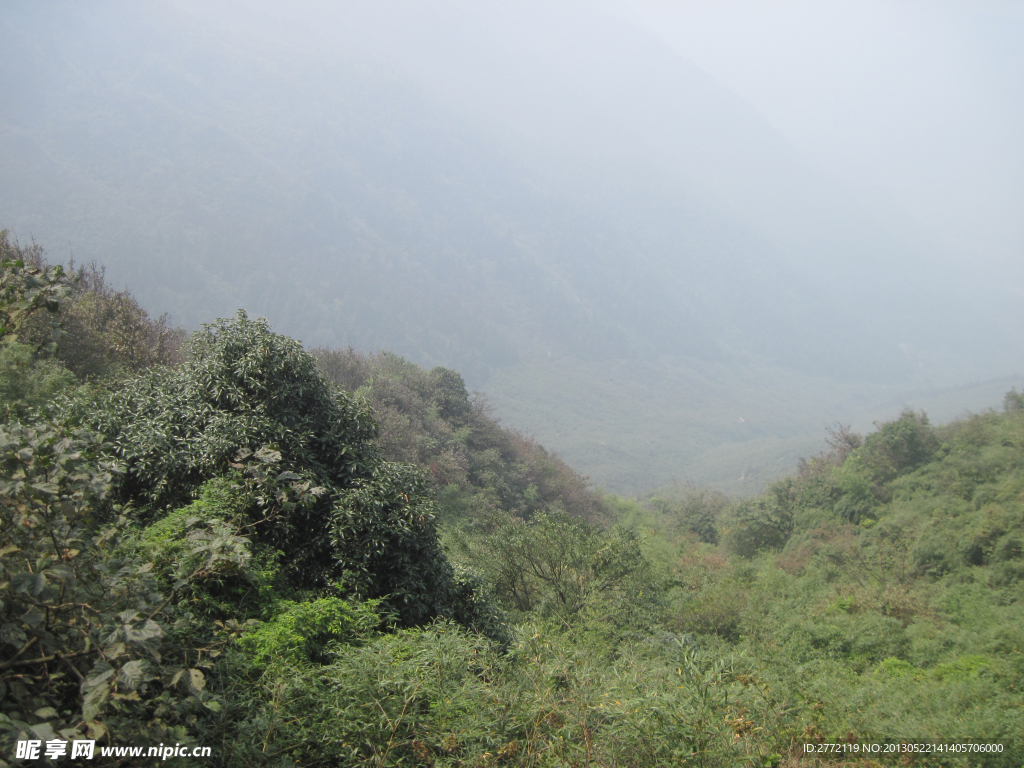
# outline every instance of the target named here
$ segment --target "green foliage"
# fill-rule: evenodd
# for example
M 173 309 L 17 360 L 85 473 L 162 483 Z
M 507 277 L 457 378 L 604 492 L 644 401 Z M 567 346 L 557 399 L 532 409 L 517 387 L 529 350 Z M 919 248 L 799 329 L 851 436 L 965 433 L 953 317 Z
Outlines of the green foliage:
M 454 572 L 438 547 L 425 480 L 414 468 L 382 461 L 369 443 L 375 427 L 363 405 L 328 390 L 299 346 L 242 317 L 196 335 L 190 362 L 179 371 L 160 369 L 128 381 L 114 394 L 93 389 L 60 405 L 58 422 L 6 428 L 0 435 L 4 461 L 0 556 L 3 619 L 0 637 L 12 660 L 0 666 L 5 739 L 85 733 L 99 739 L 184 740 L 217 718 L 224 701 L 206 682 L 221 676 L 220 653 L 249 631 L 242 647 L 256 666 L 324 661 L 332 649 L 379 624 L 377 602 L 403 624 L 421 623 L 442 612 L 502 639 L 505 627 L 471 576 Z M 85 424 L 106 430 L 102 442 Z M 371 603 L 345 602 L 341 592 Z M 257 442 L 276 437 L 275 449 Z
M 107 284 L 103 270 L 94 264 L 70 270 L 73 277 L 70 296 L 61 308 L 59 316 L 63 333 L 55 356 L 82 381 L 104 380 L 138 373 L 155 366 L 176 366 L 183 361 L 183 347 L 186 334 L 182 329 L 171 326 L 166 315 L 154 320 L 127 290 L 116 290 Z
M 598 496 L 587 489 L 586 481 L 554 455 L 517 432 L 502 427 L 489 415 L 487 402 L 479 395 L 469 396 L 459 373 L 440 367 L 427 371 L 393 354 L 363 355 L 350 349 L 345 351 L 321 349 L 312 351 L 323 376 L 348 392 L 366 395 L 380 426 L 378 444 L 387 459 L 415 464 L 426 470 L 437 495 L 438 516 L 443 522 L 456 525 L 477 522 L 498 511 L 525 518 L 558 504 L 572 515 L 596 523 L 603 519 L 603 508 Z
M 1007 413 L 1024 411 L 1024 394 L 1016 392 L 1016 388 L 1012 388 L 1004 397 L 1004 409 Z
M 868 519 L 875 519 L 877 506 L 892 499 L 888 483 L 914 469 L 931 458 L 939 446 L 925 414 L 906 411 L 895 421 L 881 425 L 876 433 L 869 435 L 862 446 L 851 447 L 834 473 L 836 497 L 834 504 L 835 514 L 847 521 L 855 524 Z
M 897 679 L 919 679 L 923 677 L 923 672 L 905 660 L 894 657 L 888 657 L 878 664 L 874 672 L 877 675 L 888 678 Z
M 197 717 L 220 707 L 221 698 L 205 688 L 205 674 L 228 639 L 217 637 L 216 627 L 197 621 L 180 597 L 246 570 L 246 539 L 225 531 L 194 537 L 189 550 L 193 567 L 177 571 L 173 582 L 159 578 L 153 565 L 120 541 L 132 524 L 110 504 L 112 486 L 124 468 L 109 459 L 109 446 L 92 433 L 43 422 L 30 427 L 16 425 L 0 429 L 0 458 L 4 462 L 0 489 L 0 642 L 5 660 L 0 666 L 0 749 L 9 754 L 14 740 L 28 738 L 117 738 L 117 743 L 185 739 Z
M 861 454 L 854 454 L 834 471 L 835 486 L 838 497 L 833 507 L 835 514 L 844 520 L 855 524 L 871 517 L 874 509 L 879 505 L 879 498 L 875 491 L 876 486 Z
M 860 452 L 866 465 L 872 473 L 872 479 L 879 483 L 888 482 L 900 475 L 912 470 L 929 460 L 938 448 L 939 444 L 926 415 L 907 410 L 903 412 L 898 420 L 881 425 L 876 432 L 868 436 L 863 447 L 853 453 Z
M 747 759 L 760 764 L 762 754 L 755 737 L 771 723 L 783 722 L 786 715 L 743 659 L 724 659 L 672 639 L 640 649 L 627 649 L 614 661 L 596 658 L 584 645 L 546 624 L 524 625 L 505 656 L 483 639 L 445 622 L 425 628 L 372 637 L 357 645 L 337 644 L 328 663 L 315 666 L 277 667 L 257 675 L 243 666 L 231 678 L 226 764 L 279 765 L 299 763 L 305 766 L 462 765 L 562 766 L 566 765 L 677 766 L 683 759 L 695 765 L 726 766 Z
M 159 505 L 186 500 L 203 481 L 228 471 L 239 451 L 253 452 L 266 445 L 277 445 L 285 468 L 299 467 L 327 482 L 345 483 L 366 475 L 375 455 L 368 443 L 376 431 L 368 410 L 350 398 L 333 395 L 317 374 L 314 363 L 297 342 L 270 332 L 265 320 L 251 321 L 241 312 L 236 320 L 206 325 L 188 341 L 189 361 L 178 370 L 155 370 L 138 377 L 111 395 L 102 412 L 90 418 L 110 437 L 127 466 L 129 483 L 122 487 L 122 493 L 146 498 Z
M 596 607 L 597 602 L 605 604 L 609 623 L 627 622 L 644 603 L 655 599 L 658 588 L 649 563 L 642 553 L 640 539 L 634 531 L 617 527 L 606 531 L 561 512 L 537 513 L 530 522 L 509 518 L 497 525 L 493 533 L 475 542 L 463 541 L 462 554 L 484 575 L 502 606 L 520 616 L 530 613 L 556 617 L 569 624 L 587 607 Z
M 735 568 L 726 558 L 707 548 L 688 548 L 675 564 L 674 574 L 682 588 L 673 601 L 670 615 L 666 623 L 678 632 L 713 636 L 736 641 L 742 634 L 742 621 L 750 596 L 750 588 L 739 569 Z
M 155 369 L 126 382 L 106 397 L 72 400 L 64 406 L 65 417 L 82 421 L 107 435 L 126 470 L 116 489 L 121 500 L 156 510 L 189 503 L 205 481 L 240 471 L 252 485 L 243 523 L 255 542 L 279 554 L 282 573 L 292 584 L 306 588 L 327 588 L 342 581 L 349 594 L 360 599 L 385 598 L 405 626 L 423 623 L 440 614 L 458 618 L 467 609 L 467 585 L 457 580 L 437 541 L 429 486 L 416 468 L 382 460 L 372 443 L 377 427 L 365 403 L 332 389 L 320 378 L 314 361 L 295 341 L 271 332 L 264 320 L 253 321 L 240 312 L 237 319 L 204 326 L 188 342 L 189 360 L 177 369 Z
M 0 232 L 0 344 L 5 345 L 17 342 L 33 314 L 43 309 L 48 315 L 47 332 L 39 347 L 52 352 L 60 335 L 59 322 L 56 318 L 63 302 L 70 292 L 69 281 L 61 266 L 34 266 L 26 264 L 25 257 L 38 255 L 35 250 L 22 248 L 9 242 L 7 229 Z
M 753 499 L 738 502 L 723 516 L 722 533 L 723 542 L 729 551 L 745 557 L 751 557 L 761 550 L 782 548 L 788 540 L 795 527 L 796 483 L 791 477 L 772 484 L 766 493 Z
M 681 498 L 665 500 L 654 498 L 649 502 L 663 517 L 674 520 L 680 531 L 694 534 L 699 541 L 710 544 L 717 544 L 719 539 L 719 526 L 721 516 L 728 504 L 728 498 L 723 494 L 706 490 L 694 490 Z
M 115 291 L 106 284 L 102 270 L 93 265 L 76 269 L 49 264 L 40 247 L 22 248 L 9 242 L 7 232 L 0 232 L 0 257 L 3 261 L 0 289 L 0 398 L 4 418 L 25 418 L 30 410 L 46 405 L 59 394 L 84 381 L 109 381 L 159 365 L 173 365 L 180 362 L 184 331 L 170 328 L 165 317 L 153 321 L 127 291 Z
M 31 410 L 44 406 L 60 394 L 73 388 L 77 382 L 73 374 L 57 361 L 50 359 L 39 359 L 30 345 L 11 343 L 0 347 L 0 401 L 4 410 L 0 415 L 0 419 L 7 420 L 14 418 L 24 419 Z
M 30 344 L 50 358 L 58 360 L 81 381 L 115 380 L 160 365 L 174 366 L 182 362 L 182 347 L 186 334 L 182 329 L 171 327 L 166 315 L 153 320 L 127 290 L 116 290 L 107 284 L 104 271 L 94 264 L 76 267 L 71 263 L 65 273 L 63 267 L 50 265 L 41 248 L 21 249 L 20 255 L 35 273 L 42 276 L 59 274 L 58 297 L 48 303 L 49 313 L 36 312 L 24 318 L 17 335 L 21 341 Z
M 936 679 L 946 681 L 960 681 L 978 677 L 983 672 L 992 668 L 993 664 L 991 658 L 976 654 L 969 654 L 951 661 L 938 664 L 934 668 L 931 673 Z
M 747 637 L 737 641 L 759 654 L 775 679 L 805 702 L 811 730 L 829 740 L 850 732 L 862 740 L 876 737 L 923 741 L 972 739 L 1003 743 L 1006 751 L 991 764 L 1016 766 L 1024 756 L 1024 734 L 1014 720 L 1019 714 L 1018 692 L 1024 668 L 1018 661 L 1024 621 L 1013 569 L 1003 567 L 1018 562 L 1018 542 L 1024 523 L 1019 500 L 1024 486 L 1024 422 L 1016 409 L 1000 414 L 980 414 L 943 427 L 931 427 L 923 414 L 906 413 L 849 451 L 842 462 L 824 462 L 801 474 L 797 484 L 816 483 L 839 497 L 833 508 L 798 490 L 795 519 L 815 525 L 808 530 L 798 524 L 776 561 L 783 571 L 761 570 L 739 623 Z
M 457 425 L 468 420 L 472 412 L 472 406 L 462 376 L 453 370 L 438 366 L 430 370 L 429 375 L 431 394 L 431 399 L 438 411 L 439 416 L 447 422 Z
M 266 666 L 276 662 L 294 666 L 312 663 L 325 663 L 334 656 L 332 652 L 339 644 L 350 644 L 356 639 L 370 634 L 380 623 L 375 601 L 364 603 L 352 603 L 336 597 L 325 597 L 305 602 L 283 601 L 277 606 L 274 617 L 240 639 L 239 646 L 257 665 Z

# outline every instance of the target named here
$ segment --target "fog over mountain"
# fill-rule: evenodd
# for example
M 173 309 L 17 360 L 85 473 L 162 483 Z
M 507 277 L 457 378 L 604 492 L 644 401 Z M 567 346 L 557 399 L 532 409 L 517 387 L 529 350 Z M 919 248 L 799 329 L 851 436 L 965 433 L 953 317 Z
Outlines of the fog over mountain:
M 0 226 L 43 245 L 53 258 L 101 261 L 151 309 L 192 327 L 243 307 L 307 344 L 389 349 L 421 364 L 452 366 L 489 397 L 506 423 L 532 433 L 601 485 L 632 492 L 687 479 L 748 491 L 819 446 L 826 425 L 839 419 L 863 428 L 909 404 L 941 417 L 998 404 L 999 393 L 1021 382 L 1024 279 L 1024 21 L 1013 5 L 583 2 L 207 3 L 165 0 L 143 4 L 123 2 L 7 4 L 0 13 L 5 42 L 0 57 Z

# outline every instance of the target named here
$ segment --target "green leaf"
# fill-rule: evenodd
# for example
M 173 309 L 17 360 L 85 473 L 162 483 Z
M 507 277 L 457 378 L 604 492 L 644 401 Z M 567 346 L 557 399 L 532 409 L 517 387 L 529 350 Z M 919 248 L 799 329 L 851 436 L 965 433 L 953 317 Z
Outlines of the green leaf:
M 82 717 L 87 721 L 95 720 L 102 710 L 110 695 L 111 689 L 110 681 L 105 681 L 92 688 L 86 696 L 83 702 L 82 711 Z M 113 675 L 113 669 L 108 674 Z
M 0 625 L 0 642 L 19 647 L 27 640 L 27 635 L 21 627 L 11 622 Z
M 36 735 L 40 739 L 44 741 L 53 740 L 57 738 L 57 735 L 49 723 L 39 723 L 41 724 L 31 725 L 30 728 Z
M 173 687 L 177 685 L 182 678 L 186 669 L 182 668 L 176 671 L 171 678 L 168 684 L 168 687 Z
M 142 643 L 154 638 L 160 637 L 163 633 L 161 627 L 154 621 L 149 619 L 141 626 L 137 626 L 125 625 L 124 630 L 125 639 L 129 642 Z
M 128 662 L 118 671 L 118 682 L 131 690 L 137 689 L 140 684 L 146 680 L 153 678 L 147 661 L 140 659 Z
M 98 661 L 95 665 L 87 678 L 82 682 L 82 691 L 90 691 L 101 685 L 108 680 L 114 675 L 116 670 L 107 661 Z
M 111 643 L 104 646 L 103 651 L 104 655 L 109 659 L 117 659 L 126 653 L 126 647 L 123 643 L 115 642 L 116 643 Z
M 281 452 L 264 446 L 259 449 L 255 454 L 255 458 L 261 462 L 270 464 L 277 463 L 281 460 L 282 456 Z
M 46 580 L 42 573 L 33 573 L 24 572 L 14 575 L 11 579 L 11 587 L 15 593 L 26 592 L 34 596 L 38 596 L 42 592 L 46 585 Z

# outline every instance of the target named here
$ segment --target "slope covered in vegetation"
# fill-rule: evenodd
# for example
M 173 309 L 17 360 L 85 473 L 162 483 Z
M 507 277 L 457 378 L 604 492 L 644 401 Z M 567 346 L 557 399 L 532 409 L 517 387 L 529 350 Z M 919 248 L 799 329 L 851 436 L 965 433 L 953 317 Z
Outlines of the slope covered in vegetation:
M 377 443 L 387 459 L 415 464 L 426 470 L 437 491 L 437 501 L 441 520 L 452 521 L 501 511 L 526 518 L 541 510 L 556 508 L 591 522 L 601 522 L 604 512 L 600 498 L 587 488 L 586 480 L 539 444 L 515 431 L 503 427 L 490 415 L 487 401 L 480 395 L 469 396 L 460 373 L 439 366 L 428 371 L 388 352 L 368 356 L 353 350 L 318 349 L 311 351 L 325 379 L 354 394 L 366 396 L 380 428 Z
M 694 585 L 673 618 L 680 630 L 713 635 L 755 657 L 776 692 L 785 694 L 806 738 L 939 743 L 974 742 L 1004 744 L 1005 755 L 964 758 L 970 764 L 1017 765 L 1024 755 L 1021 686 L 1024 680 L 1024 412 L 1020 394 L 1009 393 L 1004 413 L 982 413 L 942 427 L 932 427 L 924 414 L 908 412 L 864 439 L 841 430 L 833 434 L 833 452 L 804 463 L 799 475 L 774 484 L 765 495 L 725 507 L 714 530 L 720 545 L 685 548 L 678 562 L 680 578 Z M 956 758 L 944 753 L 935 759 L 938 764 L 956 764 Z
M 423 370 L 394 356 L 303 348 L 244 315 L 210 324 L 184 343 L 117 291 L 88 290 L 38 259 L 35 267 L 12 258 L 3 264 L 3 422 L 0 426 L 0 761 L 10 760 L 16 740 L 94 738 L 101 745 L 199 744 L 213 748 L 212 765 L 612 766 L 889 764 L 1019 766 L 1024 760 L 1021 684 L 1024 678 L 1024 397 L 1011 391 L 1003 409 L 937 428 L 913 411 L 864 438 L 838 428 L 831 449 L 755 498 L 732 500 L 709 491 L 640 501 L 595 496 L 578 476 L 536 444 L 498 426 L 452 370 Z M 905 753 L 914 744 L 998 744 L 1000 752 Z M 92 368 L 74 366 L 81 338 L 95 339 Z M 840 754 L 807 758 L 804 744 L 845 744 Z M 31 256 L 5 242 L 5 256 Z M 124 312 L 85 311 L 90 302 Z

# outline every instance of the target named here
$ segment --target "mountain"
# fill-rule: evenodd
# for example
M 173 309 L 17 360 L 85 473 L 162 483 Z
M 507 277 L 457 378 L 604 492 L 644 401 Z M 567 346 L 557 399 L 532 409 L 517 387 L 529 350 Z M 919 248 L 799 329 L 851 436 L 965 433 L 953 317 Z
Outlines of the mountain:
M 752 108 L 657 41 L 585 5 L 441 3 L 217 5 L 184 2 L 76 4 L 55 2 L 5 8 L 0 101 L 0 209 L 19 238 L 39 240 L 55 257 L 67 243 L 78 261 L 103 260 L 114 279 L 132 284 L 144 304 L 189 326 L 243 306 L 308 344 L 390 350 L 417 363 L 460 369 L 472 389 L 485 389 L 508 421 L 542 439 L 600 484 L 629 491 L 692 477 L 726 483 L 784 472 L 767 453 L 785 444 L 792 460 L 816 446 L 823 425 L 836 419 L 861 422 L 892 415 L 892 400 L 923 388 L 948 387 L 1014 373 L 1019 365 L 1019 306 L 1002 299 L 980 302 L 987 282 L 925 248 L 912 227 L 814 171 Z M 702 468 L 709 452 L 723 453 L 720 473 Z M 811 401 L 800 422 L 778 417 Z

